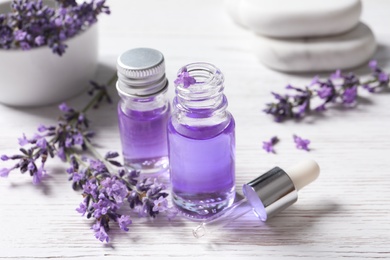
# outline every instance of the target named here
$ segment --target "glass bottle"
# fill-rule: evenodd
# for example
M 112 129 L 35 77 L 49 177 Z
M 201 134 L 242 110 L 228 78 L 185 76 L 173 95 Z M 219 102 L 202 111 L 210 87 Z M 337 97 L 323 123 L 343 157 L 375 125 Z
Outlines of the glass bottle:
M 165 75 L 165 64 L 163 54 L 156 50 L 147 48 L 138 48 L 127 51 L 120 55 L 117 61 L 118 79 L 116 87 L 119 95 L 121 99 L 118 104 L 118 114 L 119 128 L 125 165 L 141 171 L 141 174 L 155 174 L 165 172 L 168 168 L 167 124 L 170 113 L 170 107 L 166 94 L 168 86 L 168 81 Z
M 176 86 L 176 95 L 173 101 L 173 109 L 172 116 L 168 124 L 168 137 L 171 181 L 173 202 L 186 217 L 194 219 L 203 219 L 208 218 L 232 204 L 235 194 L 235 122 L 232 115 L 226 109 L 228 104 L 226 97 L 223 93 L 224 85 L 224 77 L 220 70 L 212 64 L 204 63 L 192 63 L 182 68 L 177 75 L 181 78 L 185 72 L 186 76 L 196 82 L 188 86 L 175 80 Z

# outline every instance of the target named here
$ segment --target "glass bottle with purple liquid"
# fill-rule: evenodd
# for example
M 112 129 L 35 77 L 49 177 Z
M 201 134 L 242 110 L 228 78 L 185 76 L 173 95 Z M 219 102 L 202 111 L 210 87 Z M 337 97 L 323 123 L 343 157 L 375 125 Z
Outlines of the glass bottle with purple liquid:
M 125 52 L 119 56 L 117 63 L 118 76 L 117 87 L 118 93 L 121 98 L 118 105 L 118 117 L 120 134 L 125 165 L 141 171 L 141 174 L 155 174 L 167 171 L 168 167 L 167 124 L 170 113 L 170 109 L 168 100 L 166 94 L 168 86 L 168 82 L 165 75 L 165 64 L 163 55 L 157 50 L 146 48 L 137 48 Z
M 176 88 L 176 96 L 173 102 L 173 110 L 171 119 L 168 124 L 168 135 L 170 166 L 170 172 L 173 202 L 186 217 L 193 219 L 205 219 L 219 212 L 232 204 L 235 196 L 235 123 L 233 117 L 227 110 L 227 99 L 223 93 L 224 85 L 224 77 L 220 70 L 210 63 L 194 63 L 186 66 L 181 69 L 175 82 Z

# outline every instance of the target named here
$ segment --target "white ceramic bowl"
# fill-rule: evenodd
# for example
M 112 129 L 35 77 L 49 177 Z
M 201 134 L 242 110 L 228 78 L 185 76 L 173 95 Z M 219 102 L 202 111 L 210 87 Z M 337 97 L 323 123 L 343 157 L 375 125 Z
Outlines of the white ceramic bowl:
M 47 46 L 43 46 L 26 51 L 20 50 L 10 50 L 0 49 L 0 102 L 7 105 L 16 106 L 39 106 L 58 103 L 76 95 L 83 91 L 88 85 L 89 80 L 93 79 L 94 74 L 97 66 L 98 50 L 98 29 L 96 24 L 90 28 L 83 32 L 66 41 L 67 47 L 66 51 L 61 57 L 53 53 L 51 49 Z M 0 13 L 5 13 L 9 11 L 10 2 L 0 3 Z

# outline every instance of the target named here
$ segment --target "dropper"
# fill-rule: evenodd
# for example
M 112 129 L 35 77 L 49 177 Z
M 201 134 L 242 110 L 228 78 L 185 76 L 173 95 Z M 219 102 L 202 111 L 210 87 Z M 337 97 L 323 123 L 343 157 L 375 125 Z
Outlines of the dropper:
M 227 209 L 220 212 L 197 226 L 193 230 L 193 234 L 197 239 L 228 224 L 251 211 L 262 221 L 266 221 L 281 211 L 285 209 L 297 201 L 298 197 L 298 191 L 312 182 L 319 176 L 320 169 L 318 164 L 313 160 L 305 160 L 289 168 L 285 171 L 279 167 L 275 167 L 267 172 L 248 183 L 243 185 L 243 193 L 245 198 L 237 202 Z

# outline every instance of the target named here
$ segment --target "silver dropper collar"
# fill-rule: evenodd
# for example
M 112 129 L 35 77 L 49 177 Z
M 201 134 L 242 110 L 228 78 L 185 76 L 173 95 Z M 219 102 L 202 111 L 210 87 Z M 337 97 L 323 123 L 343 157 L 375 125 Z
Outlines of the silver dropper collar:
M 165 74 L 165 63 L 163 54 L 155 49 L 147 48 L 137 48 L 126 51 L 119 56 L 117 62 L 117 72 L 118 78 L 117 85 L 117 89 L 120 94 L 127 96 L 132 96 L 147 97 L 156 95 L 167 90 L 168 84 Z
M 255 214 L 263 221 L 265 221 L 296 202 L 298 198 L 297 191 L 292 180 L 286 172 L 278 167 L 276 167 L 248 183 L 243 185 L 243 192 L 246 198 L 251 205 Z

